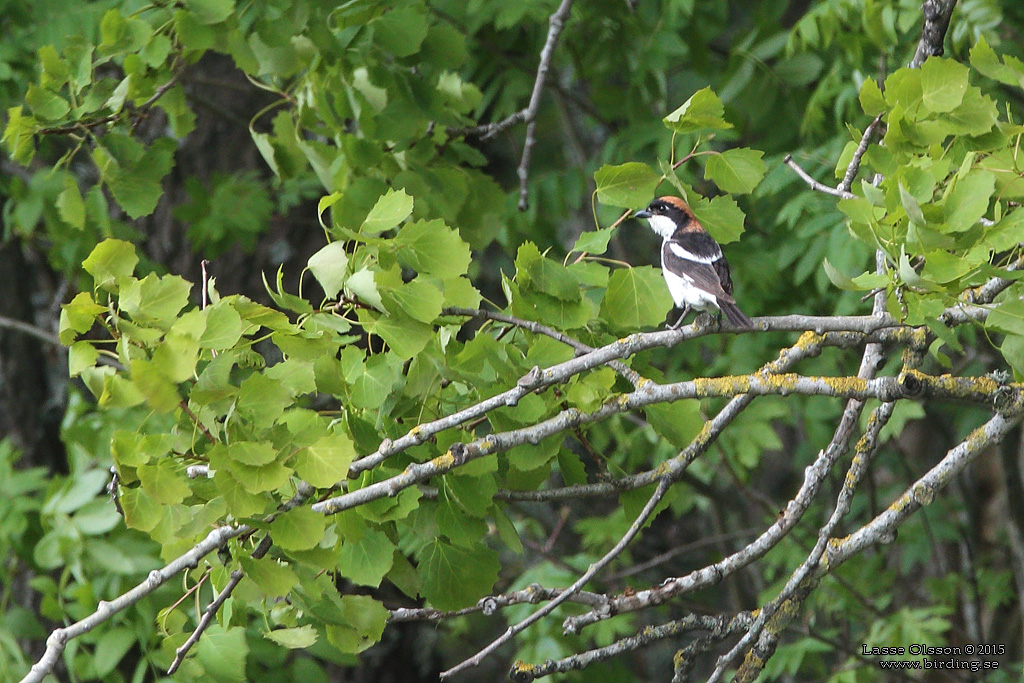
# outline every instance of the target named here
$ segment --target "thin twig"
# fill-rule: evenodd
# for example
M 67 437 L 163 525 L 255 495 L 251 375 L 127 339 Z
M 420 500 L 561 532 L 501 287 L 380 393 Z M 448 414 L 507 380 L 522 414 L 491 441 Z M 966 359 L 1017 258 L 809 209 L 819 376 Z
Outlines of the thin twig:
M 541 50 L 536 79 L 528 106 L 512 114 L 500 121 L 459 129 L 453 128 L 448 130 L 449 135 L 454 137 L 469 136 L 479 137 L 485 140 L 494 136 L 521 122 L 533 120 L 536 116 L 541 94 L 557 41 L 566 19 L 573 0 L 564 0 L 556 11 L 549 19 L 549 29 L 545 44 Z
M 866 128 L 845 173 L 843 178 L 836 189 L 841 192 L 850 192 L 854 180 L 859 170 L 863 157 L 866 153 L 875 132 L 882 119 L 883 113 L 879 113 L 875 118 Z
M 231 595 L 244 576 L 244 572 L 240 568 L 231 572 L 229 580 L 225 586 L 208 605 L 195 629 L 186 641 L 175 651 L 175 658 L 167 672 L 168 676 L 173 675 L 180 666 L 189 650 L 196 644 L 212 622 L 217 612 L 224 603 Z M 257 561 L 266 555 L 272 545 L 271 537 L 267 534 L 250 556 Z
M 839 197 L 845 199 L 851 199 L 856 197 L 849 191 L 831 187 L 818 181 L 811 176 L 793 160 L 792 155 L 787 154 L 783 161 L 795 171 L 813 190 Z
M 529 169 L 533 148 L 536 142 L 535 136 L 536 120 L 542 94 L 556 43 L 569 14 L 573 0 L 562 0 L 561 4 L 549 19 L 549 30 L 545 44 L 541 52 L 536 79 L 529 103 L 523 119 L 528 123 L 522 156 L 517 171 L 520 183 L 520 196 L 518 207 L 520 211 L 528 210 L 528 187 Z
M 63 344 L 56 335 L 24 321 L 19 320 L 0 315 L 0 329 L 7 329 L 19 332 L 36 338 L 48 344 L 58 347 L 63 348 Z
M 488 655 L 534 623 L 550 613 L 557 607 L 575 594 L 626 548 L 651 517 L 655 509 L 669 489 L 672 481 L 666 476 L 660 480 L 658 486 L 637 518 L 615 546 L 599 560 L 593 564 L 568 588 L 559 596 L 523 620 L 509 627 L 503 634 L 477 653 L 454 667 L 439 674 L 442 681 L 460 672 L 477 665 Z

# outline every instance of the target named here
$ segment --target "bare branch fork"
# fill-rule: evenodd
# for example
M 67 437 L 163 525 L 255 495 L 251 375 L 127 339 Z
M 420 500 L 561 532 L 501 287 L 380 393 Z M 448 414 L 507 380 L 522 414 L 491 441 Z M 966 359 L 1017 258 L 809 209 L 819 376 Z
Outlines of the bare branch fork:
M 533 148 L 536 143 L 535 133 L 537 116 L 545 84 L 556 45 L 570 11 L 573 0 L 562 0 L 558 8 L 549 18 L 549 29 L 545 43 L 541 51 L 534 85 L 528 105 L 500 121 L 463 129 L 449 129 L 449 134 L 454 136 L 467 135 L 477 136 L 487 139 L 521 122 L 527 122 L 526 135 L 522 154 L 517 173 L 520 183 L 520 196 L 518 207 L 522 212 L 528 208 L 528 186 L 529 170 Z

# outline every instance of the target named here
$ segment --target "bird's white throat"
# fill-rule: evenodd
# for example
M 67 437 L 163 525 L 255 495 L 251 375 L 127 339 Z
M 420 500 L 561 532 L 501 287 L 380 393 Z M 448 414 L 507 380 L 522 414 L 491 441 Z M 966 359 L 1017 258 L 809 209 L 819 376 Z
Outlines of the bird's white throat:
M 677 226 L 674 220 L 666 216 L 658 215 L 652 215 L 648 220 L 650 228 L 656 233 L 666 239 L 670 238 L 675 232 Z

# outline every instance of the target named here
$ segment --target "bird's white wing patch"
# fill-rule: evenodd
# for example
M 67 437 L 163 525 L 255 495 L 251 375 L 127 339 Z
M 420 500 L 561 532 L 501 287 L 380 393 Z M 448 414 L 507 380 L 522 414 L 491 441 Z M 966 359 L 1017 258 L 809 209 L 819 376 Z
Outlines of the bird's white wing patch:
M 722 254 L 720 249 L 716 250 L 718 252 L 711 256 L 699 256 L 685 249 L 682 245 L 677 242 L 671 241 L 669 245 L 670 250 L 679 258 L 701 263 L 710 264 L 721 258 Z

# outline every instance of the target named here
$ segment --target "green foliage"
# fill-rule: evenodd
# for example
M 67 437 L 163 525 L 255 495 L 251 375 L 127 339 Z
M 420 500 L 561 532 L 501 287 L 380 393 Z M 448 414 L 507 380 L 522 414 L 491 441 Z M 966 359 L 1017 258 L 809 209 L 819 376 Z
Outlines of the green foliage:
M 61 436 L 71 455 L 68 477 L 13 466 L 18 456 L 6 441 L 0 451 L 0 586 L 14 586 L 29 571 L 33 612 L 0 595 L 0 670 L 27 671 L 23 642 L 42 643 L 53 624 L 83 618 L 222 525 L 244 523 L 255 529 L 102 627 L 73 642 L 61 662 L 73 679 L 138 680 L 168 667 L 213 595 L 239 570 L 245 577 L 176 674 L 184 680 L 326 679 L 325 662 L 348 667 L 369 647 L 387 653 L 388 610 L 399 605 L 455 611 L 495 592 L 567 585 L 621 537 L 651 488 L 579 502 L 512 503 L 515 493 L 604 481 L 652 469 L 689 445 L 721 402 L 678 400 L 527 441 L 327 518 L 305 504 L 283 510 L 304 481 L 319 499 L 372 486 L 454 456 L 455 444 L 513 433 L 570 410 L 592 414 L 631 386 L 610 367 L 596 368 L 427 438 L 418 427 L 516 387 L 524 375 L 572 359 L 574 350 L 551 338 L 495 323 L 471 324 L 451 310 L 488 306 L 598 346 L 662 324 L 672 304 L 657 267 L 657 240 L 642 226 L 614 220 L 665 192 L 685 197 L 704 226 L 726 249 L 743 310 L 755 314 L 867 313 L 863 294 L 882 287 L 892 315 L 936 334 L 929 363 L 957 362 L 978 374 L 1007 366 L 1024 375 L 1024 316 L 1018 284 L 994 304 L 984 328 L 949 330 L 934 320 L 963 290 L 1002 274 L 1022 239 L 1024 177 L 1018 157 L 1024 70 L 1017 45 L 999 42 L 994 27 L 1023 20 L 1013 0 L 961 0 L 944 57 L 906 70 L 920 31 L 919 1 L 840 0 L 813 4 L 799 17 L 786 3 L 614 3 L 573 7 L 554 56 L 535 125 L 528 212 L 515 211 L 525 124 L 487 138 L 471 128 L 518 113 L 529 101 L 554 2 L 182 2 L 73 4 L 51 1 L 47 26 L 15 5 L 4 9 L 10 29 L 0 52 L 0 94 L 4 99 L 3 234 L 69 284 L 58 327 L 70 369 L 92 397 L 74 396 Z M 610 593 L 646 588 L 718 559 L 766 515 L 746 498 L 777 508 L 834 427 L 834 403 L 790 397 L 756 400 L 664 500 L 658 520 L 589 589 Z M 850 637 L 849 621 L 871 642 L 940 644 L 956 626 L 957 580 L 906 589 L 911 577 L 932 569 L 931 553 L 958 530 L 901 528 L 898 557 L 856 558 L 808 600 L 808 620 L 834 640 Z M 627 358 L 632 369 L 656 381 L 747 372 L 774 358 L 789 336 L 752 334 L 704 339 Z M 566 636 L 555 618 L 517 636 L 517 656 L 541 663 L 638 633 L 630 615 Z M 789 633 L 764 675 L 824 679 L 833 674 L 837 647 Z M 787 152 L 816 175 L 842 178 L 870 119 L 882 124 L 846 200 L 813 193 L 780 162 Z M 199 257 L 262 270 L 267 292 L 219 288 L 183 277 Z M 814 541 L 802 527 L 750 570 L 777 590 Z M 912 420 L 929 419 L 958 434 L 981 413 L 902 404 L 883 441 Z M 858 498 L 850 522 L 865 520 L 898 492 L 911 464 L 885 460 L 870 505 Z M 449 620 L 439 636 L 446 661 L 489 635 L 490 621 Z M 667 655 L 588 671 L 588 679 L 665 678 Z M 981 596 L 993 609 L 1014 599 L 1007 569 L 993 560 Z M 841 376 L 857 372 L 851 355 L 836 351 L 807 362 L 807 372 Z M 715 612 L 749 589 L 731 584 L 688 598 Z M 416 443 L 370 467 L 358 462 L 408 435 Z M 121 517 L 101 491 L 116 467 Z M 210 98 L 210 81 L 230 89 L 238 110 Z M 247 142 L 224 150 L 214 140 L 235 129 Z M 190 147 L 211 145 L 210 159 L 191 164 Z M 511 623 L 537 607 L 519 605 L 502 613 Z M 684 607 L 674 601 L 650 618 L 677 617 Z M 264 533 L 274 540 L 266 557 L 252 557 Z M 696 550 L 674 565 L 672 551 L 692 541 Z M 885 273 L 874 272 L 874 250 L 888 256 Z M 813 505 L 806 519 L 824 519 L 827 501 Z

